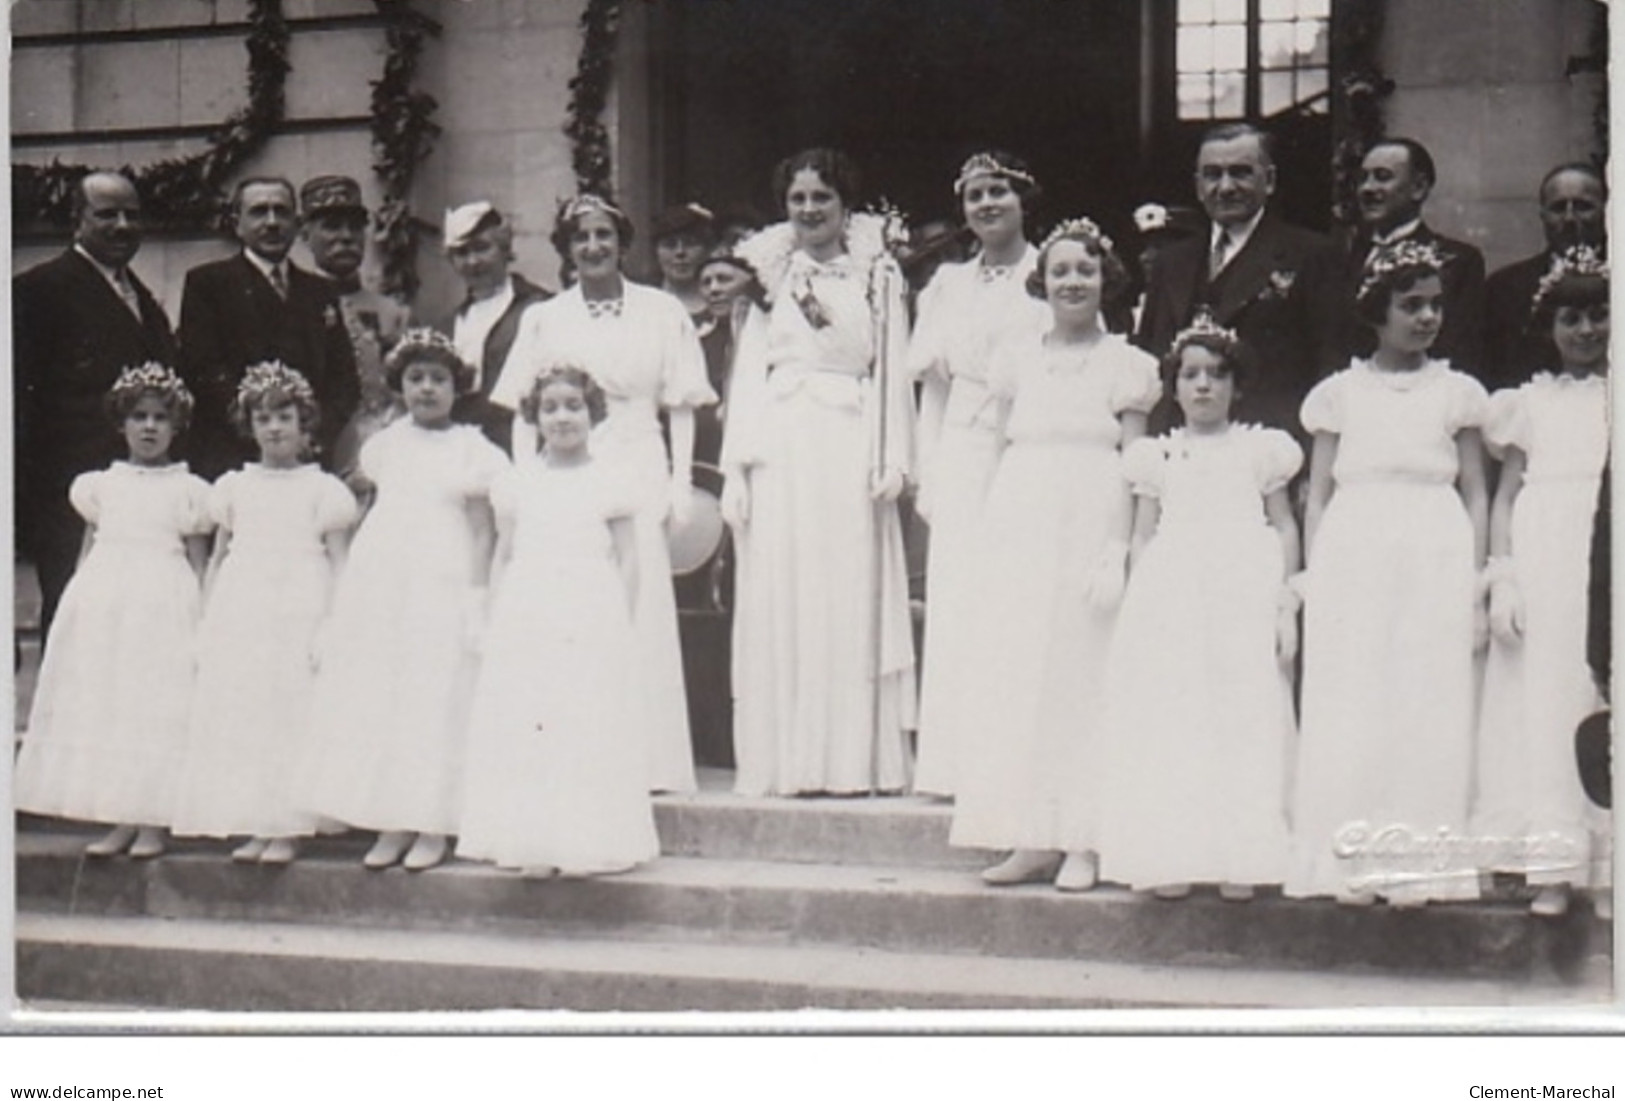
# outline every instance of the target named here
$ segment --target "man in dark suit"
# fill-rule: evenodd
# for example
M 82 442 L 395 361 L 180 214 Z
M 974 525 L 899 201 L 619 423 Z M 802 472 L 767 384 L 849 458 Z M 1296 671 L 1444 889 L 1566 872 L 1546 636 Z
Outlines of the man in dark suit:
M 1443 313 L 1442 327 L 1428 354 L 1449 361 L 1454 368 L 1481 379 L 1484 373 L 1483 332 L 1485 268 L 1482 254 L 1475 246 L 1436 233 L 1424 222 L 1422 208 L 1438 178 L 1434 160 L 1424 146 L 1409 138 L 1384 138 L 1372 146 L 1363 158 L 1357 194 L 1361 223 L 1344 256 L 1341 275 L 1346 303 L 1337 358 L 1344 361 L 1351 355 L 1367 356 L 1375 350 L 1375 334 L 1356 314 L 1354 301 L 1367 262 L 1379 249 L 1407 241 L 1433 245 L 1446 260 L 1442 273 Z
M 551 293 L 509 270 L 513 255 L 511 228 L 491 203 L 482 199 L 446 212 L 444 245 L 448 259 L 467 289 L 467 297 L 451 315 L 440 320 L 435 327 L 451 337 L 460 354 L 477 369 L 474 389 L 459 398 L 452 415 L 459 421 L 478 425 L 486 436 L 506 452 L 511 449 L 512 412 L 490 402 L 488 397 L 503 369 L 518 331 L 521 315 L 531 306 L 551 298 Z
M 1538 370 L 1557 367 L 1557 354 L 1548 334 L 1527 332 L 1535 291 L 1550 268 L 1554 256 L 1571 247 L 1585 245 L 1606 251 L 1607 187 L 1601 172 L 1588 162 L 1559 165 L 1547 173 L 1539 188 L 1540 215 L 1547 248 L 1539 253 L 1497 270 L 1487 279 L 1484 330 L 1486 374 L 1484 380 L 1492 389 L 1520 385 Z
M 68 487 L 77 474 L 103 468 L 124 454 L 119 435 L 108 419 L 102 401 L 122 368 L 151 361 L 174 365 L 176 349 L 170 324 L 158 302 L 129 267 L 142 239 L 140 199 L 130 179 L 115 173 L 93 173 L 83 178 L 75 194 L 73 245 L 61 255 L 13 279 L 15 519 L 18 550 L 37 565 L 43 600 L 41 628 L 46 631 L 77 560 L 85 528 L 68 501 Z
M 297 268 L 287 258 L 298 229 L 292 184 L 283 179 L 253 178 L 239 182 L 232 200 L 235 233 L 244 247 L 236 257 L 194 267 L 185 277 L 179 329 L 182 373 L 197 400 L 190 454 L 196 472 L 209 479 L 256 457 L 252 442 L 240 437 L 230 422 L 229 409 L 244 371 L 257 362 L 276 359 L 301 372 L 311 383 L 321 409 L 321 422 L 314 441 L 324 463 L 330 462 L 333 440 L 358 406 L 359 388 L 352 350 L 335 292 L 327 280 Z
M 1277 180 L 1268 134 L 1247 124 L 1226 124 L 1206 132 L 1199 147 L 1195 178 L 1196 194 L 1210 221 L 1205 233 L 1172 243 L 1160 252 L 1149 282 L 1136 342 L 1155 354 L 1164 355 L 1178 332 L 1189 325 L 1199 311 L 1206 308 L 1220 325 L 1234 329 L 1255 353 L 1261 370 L 1239 402 L 1234 416 L 1300 433 L 1298 407 L 1317 377 L 1320 335 L 1335 309 L 1335 297 L 1326 285 L 1330 245 L 1321 235 L 1279 220 L 1266 207 Z M 1172 403 L 1165 398 L 1153 415 L 1153 431 L 1167 426 L 1172 417 Z

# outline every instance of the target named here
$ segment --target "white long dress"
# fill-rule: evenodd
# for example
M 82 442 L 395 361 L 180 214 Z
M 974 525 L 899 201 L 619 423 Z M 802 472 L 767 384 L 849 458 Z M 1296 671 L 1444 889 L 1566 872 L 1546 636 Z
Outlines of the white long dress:
M 1012 339 L 995 352 L 990 386 L 1009 406 L 1004 448 L 984 508 L 970 630 L 979 641 L 979 661 L 966 671 L 957 731 L 960 765 L 950 843 L 961 847 L 1089 851 L 1096 848 L 1102 763 L 1099 731 L 1107 656 L 1116 612 L 1092 606 L 1085 593 L 1090 574 L 1111 535 L 1111 517 L 1128 509 L 1129 489 L 1121 471 L 1121 413 L 1150 411 L 1162 392 L 1156 360 L 1118 336 L 1104 334 L 1089 350 L 1047 348 L 1038 334 Z
M 309 737 L 314 681 L 311 645 L 327 609 L 333 577 L 323 538 L 354 523 L 356 500 L 341 481 L 312 464 L 283 470 L 251 464 L 223 476 L 212 488 L 209 505 L 214 522 L 232 535 L 228 552 L 214 580 L 200 625 L 197 688 L 172 827 L 176 834 L 286 836 L 312 833 L 317 822 L 297 808 L 291 779 Z
M 1474 819 L 1474 836 L 1508 839 L 1493 850 L 1493 870 L 1524 872 L 1532 884 L 1601 885 L 1607 820 L 1589 804 L 1580 785 L 1573 747 L 1576 724 L 1601 705 L 1586 662 L 1587 585 L 1591 529 L 1609 440 L 1607 380 L 1599 375 L 1583 379 L 1542 373 L 1518 389 L 1497 391 L 1491 398 L 1485 437 L 1495 454 L 1515 447 L 1527 457 L 1524 482 L 1512 512 L 1512 566 L 1526 614 L 1522 640 L 1509 644 L 1493 639 L 1486 669 L 1479 733 L 1479 767 Z
M 1305 604 L 1300 748 L 1293 802 L 1294 852 L 1285 890 L 1293 896 L 1366 892 L 1404 903 L 1477 897 L 1476 871 L 1472 857 L 1441 850 L 1431 839 L 1465 836 L 1473 765 L 1475 564 L 1472 525 L 1455 485 L 1458 472 L 1456 434 L 1483 424 L 1488 398 L 1480 384 L 1437 360 L 1409 373 L 1384 372 L 1359 359 L 1315 387 L 1301 409 L 1306 430 L 1339 435 L 1334 492 L 1309 552 Z
M 634 631 L 626 590 L 616 564 L 609 521 L 633 516 L 637 504 L 630 486 L 618 486 L 598 462 L 557 470 L 533 459 L 500 476 L 491 488 L 494 511 L 515 525 L 512 557 L 496 593 L 471 718 L 458 855 L 518 868 L 555 867 L 569 875 L 614 871 L 654 858 L 659 851 L 647 781 L 647 747 L 637 720 L 642 681 L 632 656 Z
M 660 431 L 659 414 L 662 409 L 695 408 L 717 401 L 707 379 L 704 356 L 691 320 L 679 301 L 664 292 L 627 282 L 619 315 L 592 317 L 578 285 L 526 311 L 507 363 L 491 394 L 491 402 L 514 410 L 543 368 L 568 363 L 586 370 L 607 393 L 609 414 L 592 432 L 594 460 L 614 469 L 637 490 L 638 604 L 636 616 L 638 659 L 645 676 L 641 722 L 649 743 L 650 790 L 688 792 L 697 789 L 665 521 L 670 501 L 671 465 Z
M 16 810 L 85 820 L 146 825 L 168 825 L 174 809 L 174 789 L 191 706 L 200 596 L 199 579 L 185 555 L 184 538 L 208 532 L 207 483 L 189 473 L 184 463 L 151 468 L 118 461 L 107 470 L 78 475 L 69 489 L 70 503 L 95 531 L 92 547 L 68 584 L 50 633 L 15 775 Z
M 458 827 L 468 711 L 477 664 L 470 641 L 475 594 L 472 529 L 466 513 L 470 500 L 487 496 L 491 480 L 508 465 L 506 456 L 471 425 L 428 430 L 403 417 L 369 438 L 360 451 L 360 470 L 377 488 L 376 502 L 362 520 L 338 586 L 322 641 L 322 661 L 315 687 L 312 729 L 295 782 L 299 808 L 362 828 L 450 834 Z
M 922 294 L 908 354 L 909 376 L 922 385 L 919 434 L 919 502 L 929 513 L 930 536 L 915 791 L 948 796 L 956 791 L 957 750 L 949 738 L 953 714 L 963 703 L 964 668 L 978 660 L 982 644 L 969 630 L 968 610 L 973 598 L 973 548 L 979 535 L 983 503 L 997 462 L 1000 446 L 997 403 L 987 389 L 988 362 L 994 348 L 1011 334 L 1044 332 L 1051 321 L 1047 306 L 1027 292 L 1026 279 L 1036 266 L 1037 250 L 1029 245 L 1020 260 L 1007 268 L 985 268 L 978 260 L 941 266 Z
M 1219 435 L 1193 435 L 1180 428 L 1164 437 L 1138 439 L 1124 452 L 1124 471 L 1136 494 L 1155 498 L 1161 507 L 1157 529 L 1134 568 L 1120 613 L 1106 672 L 1107 700 L 1102 735 L 1106 765 L 1100 845 L 1101 877 L 1141 889 L 1189 883 L 1280 884 L 1284 878 L 1289 843 L 1286 806 L 1288 758 L 1295 732 L 1290 679 L 1277 658 L 1275 625 L 1284 572 L 1281 537 L 1267 521 L 1263 498 L 1286 485 L 1301 466 L 1303 452 L 1286 432 L 1234 424 Z
M 897 508 L 871 498 L 871 476 L 883 468 L 907 474 L 912 466 L 913 401 L 903 364 L 906 332 L 899 277 L 870 284 L 875 270 L 849 253 L 824 264 L 794 251 L 769 314 L 754 312 L 740 339 L 723 448 L 724 467 L 745 468 L 751 502 L 749 523 L 735 533 L 738 558 L 733 644 L 735 789 L 742 794 L 851 793 L 902 790 L 908 783 L 906 732 L 916 726 L 917 695 L 906 572 Z M 877 348 L 884 361 L 884 386 L 876 385 Z M 816 325 L 796 299 L 809 302 Z

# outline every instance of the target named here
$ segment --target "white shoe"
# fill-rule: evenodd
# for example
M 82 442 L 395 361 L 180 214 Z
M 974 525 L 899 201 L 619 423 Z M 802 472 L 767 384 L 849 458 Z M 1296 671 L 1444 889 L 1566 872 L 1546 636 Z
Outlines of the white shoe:
M 1047 882 L 1055 877 L 1061 862 L 1061 854 L 1052 851 L 1018 849 L 1002 862 L 983 871 L 980 876 L 985 884 L 1002 886 L 1033 882 Z
M 363 858 L 363 864 L 366 868 L 374 870 L 386 868 L 400 861 L 414 840 L 414 834 L 410 831 L 386 831 L 380 834 L 376 842 Z
M 1091 890 L 1098 884 L 1098 859 L 1093 852 L 1072 852 L 1067 854 L 1055 878 L 1055 886 L 1060 892 L 1079 893 Z

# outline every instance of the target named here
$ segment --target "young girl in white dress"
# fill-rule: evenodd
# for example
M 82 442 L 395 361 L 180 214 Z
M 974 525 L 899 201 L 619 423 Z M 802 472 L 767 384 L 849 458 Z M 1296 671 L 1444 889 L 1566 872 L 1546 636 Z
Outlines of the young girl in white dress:
M 604 418 L 604 393 L 584 370 L 570 365 L 544 369 L 520 404 L 520 415 L 540 429 L 544 450 L 500 475 L 491 487 L 498 534 L 493 576 L 493 610 L 473 705 L 457 854 L 536 874 L 590 875 L 620 871 L 659 855 L 648 787 L 647 745 L 637 722 L 641 686 L 634 642 L 633 614 L 639 577 L 635 528 L 636 492 L 613 468 L 593 458 L 587 445 L 591 426 Z
M 1568 910 L 1571 888 L 1603 885 L 1607 849 L 1607 819 L 1592 809 L 1580 785 L 1573 749 L 1575 727 L 1601 704 L 1586 662 L 1587 580 L 1591 527 L 1608 445 L 1609 278 L 1606 264 L 1594 251 L 1581 247 L 1558 257 L 1536 293 L 1530 331 L 1550 334 L 1560 358 L 1560 371 L 1540 373 L 1523 386 L 1493 394 L 1485 434 L 1503 466 L 1491 510 L 1489 588 L 1492 639 L 1480 712 L 1479 763 L 1473 835 L 1507 840 L 1488 870 L 1525 873 L 1526 882 L 1539 888 L 1531 907 L 1538 914 L 1557 917 Z
M 448 339 L 428 329 L 412 329 L 406 332 L 385 363 L 390 384 L 402 393 L 408 413 L 367 440 L 359 454 L 360 473 L 376 487 L 376 500 L 361 522 L 322 637 L 312 727 L 299 782 L 303 810 L 381 833 L 362 863 L 373 869 L 403 861 L 409 871 L 432 867 L 447 856 L 449 835 L 458 827 L 468 712 L 477 665 L 476 645 L 483 626 L 494 531 L 488 488 L 508 459 L 476 426 L 452 423 L 452 404 L 473 376 Z
M 261 460 L 220 477 L 210 493 L 210 513 L 217 526 L 200 634 L 197 685 L 185 762 L 181 774 L 172 832 L 184 835 L 251 835 L 232 855 L 236 861 L 286 864 L 297 856 L 297 836 L 313 833 L 316 820 L 296 807 L 291 775 L 309 735 L 314 678 L 313 641 L 329 606 L 333 584 L 344 562 L 357 503 L 346 485 L 308 460 L 310 438 L 320 416 L 313 390 L 306 378 L 279 361 L 250 366 L 239 386 L 231 414 L 239 431 L 256 441 Z
M 200 584 L 208 552 L 208 484 L 169 458 L 172 444 L 187 425 L 194 401 L 176 373 L 155 362 L 123 369 L 107 396 L 108 411 L 128 446 L 129 459 L 77 477 L 69 489 L 70 502 L 87 523 L 83 553 L 52 625 L 15 774 L 15 808 L 19 811 L 118 824 L 107 835 L 86 847 L 87 855 L 110 856 L 127 850 L 135 858 L 159 856 L 174 807 L 174 787 L 191 706 Z
M 1133 505 L 1121 468 L 1120 449 L 1144 434 L 1147 414 L 1162 394 L 1156 359 L 1103 328 L 1100 307 L 1128 278 L 1108 239 L 1088 218 L 1065 222 L 1044 241 L 1028 291 L 1047 300 L 1053 319 L 1048 332 L 1023 334 L 1001 345 L 993 356 L 989 390 L 1001 402 L 1003 448 L 984 508 L 970 629 L 980 644 L 980 662 L 967 669 L 955 735 L 960 758 L 951 844 L 1014 851 L 982 875 L 992 885 L 1053 879 L 1062 890 L 1086 890 L 1095 885 L 1101 760 L 1098 733 L 1108 646 L 1123 585 Z
M 593 449 L 598 460 L 617 469 L 638 493 L 639 585 L 636 638 L 646 686 L 639 703 L 647 743 L 651 791 L 692 792 L 696 787 L 677 615 L 666 535 L 667 519 L 681 524 L 690 510 L 696 408 L 715 403 L 696 330 L 681 302 L 671 294 L 627 280 L 621 268 L 632 241 L 632 223 L 620 209 L 599 196 L 585 193 L 561 207 L 551 240 L 563 261 L 576 275 L 576 285 L 524 314 L 507 366 L 491 394 L 492 403 L 514 410 L 540 370 L 561 361 L 581 365 L 606 392 L 607 415 L 594 431 Z M 536 452 L 536 428 L 516 416 L 512 452 L 516 458 Z M 670 427 L 670 450 L 662 440 L 660 417 L 663 411 Z
M 1278 885 L 1284 878 L 1288 848 L 1286 808 L 1288 755 L 1295 732 L 1290 677 L 1297 650 L 1296 599 L 1286 585 L 1300 564 L 1299 530 L 1290 505 L 1287 485 L 1302 465 L 1302 450 L 1285 431 L 1231 423 L 1230 407 L 1251 374 L 1251 351 L 1204 314 L 1176 337 L 1163 367 L 1185 423 L 1162 437 L 1137 439 L 1124 452 L 1123 470 L 1136 496 L 1131 573 L 1106 670 L 1105 777 L 1100 842 L 1103 878 L 1174 899 L 1188 894 L 1192 883 L 1218 883 L 1221 897 L 1242 902 L 1260 885 Z
M 1401 905 L 1477 897 L 1474 860 L 1453 855 L 1439 840 L 1465 836 L 1473 763 L 1474 661 L 1486 627 L 1476 574 L 1485 557 L 1488 504 L 1481 427 L 1489 400 L 1479 382 L 1426 355 L 1442 322 L 1441 256 L 1432 246 L 1406 242 L 1378 253 L 1367 267 L 1355 301 L 1361 317 L 1376 330 L 1378 350 L 1318 384 L 1302 405 L 1301 420 L 1314 439 L 1306 522 L 1306 574 L 1300 750 L 1293 803 L 1294 851 L 1285 891 L 1290 895 L 1332 895 L 1349 904 L 1367 904 L 1380 897 Z
M 947 797 L 956 791 L 957 753 L 948 736 L 961 701 L 964 667 L 979 660 L 982 641 L 973 634 L 966 609 L 974 601 L 973 549 L 980 534 L 982 507 L 999 453 L 997 403 L 986 388 L 992 350 L 1011 333 L 1042 333 L 1049 325 L 1049 310 L 1026 291 L 1026 280 L 1035 268 L 1037 251 L 1022 234 L 1040 191 L 1024 161 L 1002 152 L 986 152 L 967 159 L 953 187 L 966 222 L 980 245 L 979 255 L 968 261 L 941 265 L 921 295 L 907 362 L 910 376 L 921 383 L 917 510 L 930 524 L 927 605 L 914 791 Z

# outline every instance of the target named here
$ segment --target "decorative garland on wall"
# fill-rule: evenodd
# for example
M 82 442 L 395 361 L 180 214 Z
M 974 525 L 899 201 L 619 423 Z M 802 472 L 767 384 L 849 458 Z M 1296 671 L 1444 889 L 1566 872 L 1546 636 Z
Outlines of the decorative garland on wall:
M 1394 92 L 1395 82 L 1383 74 L 1377 62 L 1384 22 L 1383 0 L 1348 0 L 1336 6 L 1332 23 L 1332 47 L 1335 69 L 1341 71 L 1333 103 L 1334 148 L 1333 155 L 1334 190 L 1333 205 L 1335 219 L 1350 226 L 1358 222 L 1359 215 L 1356 192 L 1363 155 L 1385 132 L 1384 100 Z
M 191 157 L 162 159 L 138 169 L 122 168 L 135 183 L 142 198 L 144 219 L 157 229 L 221 229 L 222 205 L 219 192 L 225 179 L 263 146 L 284 116 L 290 35 L 280 0 L 251 0 L 248 37 L 248 104 L 232 114 L 208 140 L 207 148 Z M 54 161 L 45 166 L 12 165 L 13 225 L 23 229 L 40 227 L 71 228 L 74 190 L 92 167 Z
M 569 83 L 570 94 L 564 131 L 571 143 L 573 168 L 580 192 L 610 195 L 612 184 L 612 159 L 609 133 L 602 121 L 613 76 L 613 63 L 621 11 L 621 0 L 588 0 L 579 22 L 583 39 L 576 72 Z
M 413 87 L 427 27 L 410 8 L 409 0 L 374 0 L 379 11 L 386 19 L 387 54 L 382 77 L 371 83 L 372 144 L 375 157 L 373 169 L 382 186 L 382 198 L 373 219 L 373 237 L 381 252 L 381 292 L 409 301 L 419 287 L 416 260 L 421 223 L 412 216 L 409 199 L 417 167 L 428 155 L 441 128 L 432 119 L 438 104 L 432 96 Z
M 1596 85 L 1596 98 L 1592 113 L 1593 141 L 1592 160 L 1599 170 L 1606 170 L 1610 147 L 1609 129 L 1610 125 L 1609 87 L 1607 78 L 1609 50 L 1609 8 L 1606 2 L 1594 0 L 1587 38 L 1587 54 L 1569 57 L 1564 75 L 1571 78 L 1578 74 L 1592 74 Z
M 228 231 L 224 182 L 265 145 L 285 117 L 285 87 L 289 71 L 290 33 L 281 0 L 251 0 L 248 38 L 248 104 L 228 117 L 208 140 L 205 149 L 191 156 L 157 161 L 139 168 L 123 167 L 142 197 L 144 220 L 159 231 Z M 382 186 L 382 201 L 374 217 L 373 234 L 381 249 L 382 291 L 409 299 L 418 286 L 415 260 L 420 223 L 411 215 L 409 196 L 417 167 L 429 153 L 440 129 L 431 119 L 438 105 L 433 97 L 414 88 L 424 37 L 436 27 L 413 10 L 409 0 L 373 0 L 384 21 L 388 47 L 381 77 L 371 83 L 371 132 L 375 172 Z M 56 161 L 44 166 L 13 164 L 13 226 L 23 230 L 71 230 L 75 189 L 93 167 Z

